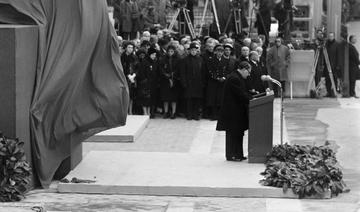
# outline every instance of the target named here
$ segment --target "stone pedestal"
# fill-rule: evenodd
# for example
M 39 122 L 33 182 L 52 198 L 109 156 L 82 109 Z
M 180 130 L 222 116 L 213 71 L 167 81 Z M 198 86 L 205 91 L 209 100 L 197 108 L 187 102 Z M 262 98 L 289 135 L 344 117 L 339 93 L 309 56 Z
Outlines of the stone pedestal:
M 29 110 L 35 82 L 38 42 L 38 30 L 37 26 L 14 25 L 0 25 L 0 110 L 0 129 L 7 137 L 16 137 L 25 143 L 25 150 L 27 159 L 31 164 L 30 122 L 29 117 Z
M 30 126 L 30 106 L 34 89 L 38 56 L 38 27 L 29 25 L 0 25 L 0 113 L 0 130 L 8 137 L 17 138 L 25 143 L 25 152 L 28 160 L 32 166 Z M 58 171 L 61 172 L 68 172 L 74 168 L 82 159 L 82 143 L 70 143 L 71 152 L 71 156 L 66 160 L 62 164 Z M 37 186 L 34 175 L 32 181 L 32 186 Z

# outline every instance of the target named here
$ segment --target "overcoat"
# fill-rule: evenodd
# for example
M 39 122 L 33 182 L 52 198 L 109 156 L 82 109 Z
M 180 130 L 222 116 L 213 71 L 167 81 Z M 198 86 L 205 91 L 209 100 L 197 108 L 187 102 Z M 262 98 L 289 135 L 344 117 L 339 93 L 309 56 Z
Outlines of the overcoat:
M 338 54 L 338 50 L 339 46 L 338 42 L 334 40 L 333 41 L 329 41 L 329 39 L 326 43 L 326 47 L 329 59 L 332 72 L 336 78 L 337 78 L 341 77 L 340 68 L 338 64 L 339 62 L 338 60 L 340 59 Z
M 139 70 L 136 77 L 137 83 L 137 101 L 139 105 L 144 106 L 155 106 L 157 101 L 158 95 L 159 77 L 158 66 L 158 62 L 157 60 L 153 60 L 148 57 L 139 65 Z
M 121 29 L 120 31 L 123 32 L 132 32 L 132 20 L 131 16 L 132 12 L 132 6 L 131 2 L 122 1 L 119 6 L 119 22 Z
M 209 64 L 212 59 L 214 56 L 215 55 L 211 52 L 207 50 L 205 50 L 201 56 L 203 61 L 202 64 L 202 69 L 204 80 L 205 78 L 204 86 L 207 87 L 207 82 L 209 78 L 209 70 L 210 64 Z
M 159 71 L 160 73 L 160 90 L 161 100 L 164 101 L 168 101 L 175 102 L 178 100 L 179 94 L 179 63 L 180 59 L 176 55 L 169 57 L 171 56 L 165 55 L 160 61 Z
M 352 81 L 356 81 L 356 79 L 360 79 L 360 72 L 359 67 L 360 63 L 359 58 L 359 54 L 355 46 L 351 44 L 349 44 L 349 76 L 350 82 Z
M 226 61 L 227 65 L 226 75 L 230 74 L 231 72 L 235 70 L 235 66 L 236 60 L 234 57 L 230 56 L 229 58 L 224 58 L 226 57 L 222 58 Z
M 249 79 L 251 86 L 250 84 L 251 89 L 255 89 L 255 91 L 257 91 L 261 93 L 265 92 L 266 87 L 267 87 L 265 82 L 261 80 L 261 76 L 264 75 L 266 75 L 267 74 L 263 72 L 262 68 L 258 62 L 250 61 L 250 64 L 252 68 L 251 70 L 250 79 Z
M 207 105 L 210 106 L 220 106 L 221 104 L 222 97 L 223 93 L 224 81 L 220 81 L 219 78 L 225 78 L 227 74 L 227 67 L 228 63 L 222 56 L 219 60 L 216 56 L 210 60 L 209 65 L 209 78 L 207 84 L 207 90 L 206 95 Z
M 290 62 L 290 51 L 288 47 L 284 45 L 282 45 L 278 47 L 275 45 L 269 49 L 267 56 L 267 63 L 270 76 L 275 79 L 282 81 L 287 81 L 288 79 L 288 69 Z
M 223 103 L 221 107 L 218 120 L 216 130 L 221 131 L 238 132 L 247 130 L 249 126 L 249 100 L 253 98 L 247 89 L 245 80 L 238 71 L 234 71 L 229 74 L 227 79 L 225 80 L 224 89 Z
M 136 69 L 137 57 L 135 54 L 126 55 L 128 54 L 124 53 L 121 56 L 121 61 L 126 79 L 129 87 L 130 97 L 132 99 L 134 99 L 136 95 L 136 83 L 133 83 L 129 80 L 128 75 L 131 74 L 136 73 Z
M 190 54 L 184 58 L 181 62 L 180 69 L 180 75 L 181 83 L 184 89 L 184 97 L 187 98 L 203 98 L 203 91 L 204 79 L 202 71 L 202 61 L 203 61 L 201 57 L 197 55 L 193 56 Z
M 128 32 L 126 33 L 135 32 L 139 30 L 140 30 L 140 24 L 139 22 L 141 13 L 140 12 L 137 2 L 131 2 L 123 1 L 119 4 L 119 8 L 116 10 L 119 10 L 119 18 L 118 16 L 119 23 L 121 27 L 121 32 Z

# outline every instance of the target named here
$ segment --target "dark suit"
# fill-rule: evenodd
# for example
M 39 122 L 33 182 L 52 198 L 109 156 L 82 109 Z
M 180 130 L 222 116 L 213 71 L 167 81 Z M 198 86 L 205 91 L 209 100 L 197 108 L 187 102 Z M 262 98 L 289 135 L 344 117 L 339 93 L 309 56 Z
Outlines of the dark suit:
M 360 62 L 359 58 L 359 54 L 356 48 L 353 44 L 349 44 L 349 72 L 350 90 L 350 96 L 355 96 L 355 84 L 358 77 L 360 71 L 359 68 Z
M 267 74 L 263 72 L 262 68 L 258 62 L 250 61 L 250 64 L 252 68 L 251 71 L 250 77 L 251 89 L 254 89 L 260 93 L 261 93 L 265 92 L 266 88 L 267 88 L 265 83 L 261 80 L 261 76 L 264 75 L 266 75 Z
M 184 97 L 186 98 L 187 106 L 187 118 L 199 119 L 199 115 L 201 100 L 203 97 L 203 88 L 204 82 L 202 70 L 202 58 L 199 56 L 192 56 L 191 54 L 186 57 L 180 62 L 180 77 L 182 85 L 184 89 Z
M 224 81 L 220 80 L 220 78 L 225 78 L 227 74 L 227 67 L 228 63 L 222 56 L 219 60 L 215 55 L 209 62 L 209 78 L 207 83 L 206 100 L 207 105 L 210 109 L 211 107 L 211 114 L 210 112 L 211 119 L 216 119 L 218 114 L 222 99 L 223 89 L 224 85 Z
M 226 158 L 237 157 L 243 157 L 243 139 L 244 131 L 248 129 L 249 125 L 248 109 L 249 101 L 252 97 L 247 88 L 245 79 L 241 75 L 238 71 L 233 71 L 228 77 L 225 82 L 224 88 L 223 103 L 221 107 L 216 129 L 219 131 L 226 131 Z

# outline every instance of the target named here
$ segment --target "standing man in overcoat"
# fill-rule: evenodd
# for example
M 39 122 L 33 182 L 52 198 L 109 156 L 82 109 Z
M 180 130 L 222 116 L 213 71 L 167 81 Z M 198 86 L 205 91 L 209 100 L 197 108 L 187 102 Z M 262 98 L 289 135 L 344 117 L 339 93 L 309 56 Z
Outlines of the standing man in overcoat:
M 117 0 L 114 5 L 114 18 L 118 21 L 119 25 L 119 32 L 122 37 L 126 40 L 134 39 L 136 37 L 136 33 L 140 30 L 139 21 L 141 14 L 138 5 L 136 1 L 128 0 Z
M 249 124 L 249 102 L 252 97 L 247 88 L 246 84 L 246 80 L 250 75 L 251 70 L 251 66 L 248 62 L 242 61 L 244 62 L 238 62 L 235 66 L 236 70 L 229 74 L 225 82 L 224 89 L 224 94 L 222 107 L 221 107 L 216 130 L 226 132 L 226 160 L 231 161 L 241 161 L 248 159 L 244 156 L 243 149 L 243 141 L 244 131 L 248 130 Z
M 181 82 L 184 89 L 184 96 L 186 100 L 187 115 L 186 116 L 188 120 L 194 119 L 195 120 L 199 120 L 200 118 L 199 116 L 201 101 L 203 97 L 203 89 L 204 81 L 202 71 L 202 58 L 198 55 L 198 51 L 199 47 L 196 43 L 191 43 L 189 48 L 190 54 L 184 58 L 181 62 L 180 75 Z
M 338 78 L 339 80 L 341 76 L 340 69 L 338 63 L 338 61 L 341 56 L 340 57 L 338 51 L 339 46 L 338 42 L 335 39 L 335 35 L 333 31 L 328 34 L 328 38 L 325 45 L 328 55 L 331 69 L 333 76 L 336 89 L 338 89 L 337 87 L 339 83 L 338 82 Z M 332 89 L 332 85 L 329 73 L 327 66 L 325 66 L 324 69 L 325 80 L 326 84 L 327 96 L 329 97 L 333 97 L 337 96 L 333 93 Z
M 227 67 L 228 63 L 227 62 L 223 57 L 224 48 L 223 45 L 219 44 L 214 47 L 215 56 L 209 61 L 209 74 L 208 72 L 209 77 L 207 83 L 207 90 L 206 95 L 207 105 L 211 110 L 210 115 L 210 119 L 212 120 L 216 120 L 217 118 L 221 103 L 222 99 L 224 83 L 227 73 Z
M 349 87 L 350 97 L 354 97 L 358 98 L 358 96 L 356 96 L 355 89 L 355 85 L 356 81 L 359 77 L 360 73 L 359 64 L 360 66 L 359 53 L 354 45 L 357 41 L 355 35 L 350 35 L 349 40 L 349 82 L 350 80 Z
M 288 70 L 290 63 L 290 51 L 288 47 L 282 44 L 282 39 L 278 36 L 275 41 L 275 45 L 269 49 L 267 56 L 267 63 L 270 76 L 275 79 L 281 82 L 283 91 L 285 91 L 285 83 L 288 79 Z M 279 93 L 280 93 L 278 89 L 274 89 L 275 96 L 279 97 Z

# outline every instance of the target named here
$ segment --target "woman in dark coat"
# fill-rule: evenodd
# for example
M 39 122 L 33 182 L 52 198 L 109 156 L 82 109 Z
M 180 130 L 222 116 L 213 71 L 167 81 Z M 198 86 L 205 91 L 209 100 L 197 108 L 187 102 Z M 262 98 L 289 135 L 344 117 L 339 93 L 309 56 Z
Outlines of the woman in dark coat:
M 184 89 L 184 96 L 186 100 L 187 110 L 187 119 L 190 120 L 190 119 L 199 120 L 199 115 L 201 100 L 203 97 L 203 89 L 204 81 L 202 71 L 202 58 L 198 55 L 198 51 L 199 47 L 194 43 L 190 43 L 190 54 L 184 58 L 181 62 L 180 75 L 181 83 Z
M 360 74 L 359 66 L 360 64 L 359 58 L 359 54 L 355 46 L 354 46 L 356 42 L 357 41 L 355 36 L 353 35 L 352 34 L 349 38 L 349 70 L 350 92 L 350 96 L 353 97 L 357 97 L 355 91 L 355 85 L 356 81 Z
M 136 77 L 137 83 L 138 83 L 137 102 L 141 107 L 142 105 L 144 115 L 150 115 L 150 118 L 154 118 L 154 110 L 156 105 L 158 85 L 159 85 L 158 80 L 158 62 L 156 57 L 157 51 L 153 48 L 148 49 L 148 55 L 140 65 L 138 73 Z
M 160 93 L 164 108 L 164 118 L 169 118 L 174 119 L 176 111 L 177 101 L 179 97 L 179 59 L 175 52 L 177 47 L 170 45 L 167 49 L 167 54 L 161 59 L 159 68 L 160 74 Z M 169 110 L 169 105 L 171 102 L 171 116 Z
M 126 42 L 124 46 L 125 51 L 121 56 L 121 62 L 123 67 L 124 73 L 126 77 L 129 89 L 130 97 L 130 101 L 128 110 L 128 114 L 132 115 L 133 111 L 133 102 L 135 98 L 136 90 L 136 84 L 135 79 L 136 75 L 136 71 L 135 67 L 137 62 L 137 57 L 134 53 L 134 49 L 135 47 L 133 43 L 131 42 Z
M 219 131 L 226 131 L 226 159 L 230 161 L 239 161 L 248 159 L 243 155 L 243 139 L 244 131 L 248 129 L 249 125 L 249 111 L 248 107 L 249 105 L 249 101 L 252 97 L 250 93 L 248 92 L 246 84 L 246 79 L 250 74 L 251 70 L 251 66 L 248 62 L 242 61 L 244 62 L 238 62 L 235 66 L 236 70 L 229 74 L 225 82 L 224 89 L 224 94 L 223 103 L 220 112 L 216 129 Z

